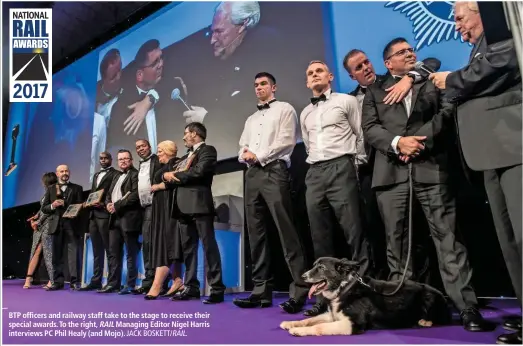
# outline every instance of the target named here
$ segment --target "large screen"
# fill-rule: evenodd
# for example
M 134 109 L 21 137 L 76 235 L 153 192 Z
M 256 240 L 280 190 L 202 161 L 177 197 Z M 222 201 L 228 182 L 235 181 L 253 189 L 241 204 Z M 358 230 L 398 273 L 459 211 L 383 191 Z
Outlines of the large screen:
M 345 54 L 354 47 L 365 51 L 380 74 L 385 72 L 381 56 L 384 45 L 394 37 L 404 37 L 416 48 L 419 59 L 434 57 L 442 61 L 442 70 L 453 70 L 465 65 L 471 46 L 462 42 L 454 30 L 452 2 L 288 2 L 252 2 L 187 2 L 171 4 L 57 73 L 53 77 L 53 104 L 11 104 L 4 150 L 3 207 L 8 208 L 37 201 L 43 194 L 40 179 L 43 173 L 55 170 L 58 164 L 68 164 L 71 171 L 71 180 L 90 190 L 91 178 L 98 169 L 98 154 L 105 149 L 115 155 L 118 149 L 125 148 L 134 152 L 136 139 L 147 138 L 155 149 L 158 142 L 169 139 L 175 141 L 181 149 L 184 126 L 191 121 L 204 122 L 208 132 L 207 142 L 217 148 L 219 160 L 236 157 L 239 149 L 238 142 L 246 119 L 257 110 L 253 84 L 255 73 L 266 71 L 275 75 L 278 85 L 277 98 L 292 104 L 298 113 L 308 104 L 311 93 L 305 86 L 305 70 L 310 60 L 326 60 L 335 75 L 334 90 L 347 93 L 356 86 L 343 67 L 342 61 Z

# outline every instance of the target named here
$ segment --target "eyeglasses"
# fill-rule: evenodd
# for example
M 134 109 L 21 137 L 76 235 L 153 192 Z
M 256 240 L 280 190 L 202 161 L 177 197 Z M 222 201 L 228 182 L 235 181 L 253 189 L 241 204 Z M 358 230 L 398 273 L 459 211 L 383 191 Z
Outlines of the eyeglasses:
M 403 56 L 407 54 L 408 53 L 412 53 L 414 52 L 414 48 L 405 48 L 390 55 L 386 60 L 388 60 L 393 57 L 396 56 Z
M 155 61 L 154 60 L 151 64 L 147 65 L 143 65 L 142 68 L 157 68 L 161 61 L 163 61 L 163 56 L 158 57 Z

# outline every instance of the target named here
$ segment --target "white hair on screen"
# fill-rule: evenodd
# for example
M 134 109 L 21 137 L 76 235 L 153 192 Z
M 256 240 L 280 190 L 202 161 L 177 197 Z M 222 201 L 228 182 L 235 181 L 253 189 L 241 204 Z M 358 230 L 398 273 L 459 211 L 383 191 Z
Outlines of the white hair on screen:
M 216 7 L 215 12 L 216 13 L 220 12 L 229 13 L 231 17 L 231 22 L 236 25 L 240 25 L 247 21 L 246 26 L 247 29 L 253 28 L 258 24 L 261 16 L 259 3 L 256 1 L 235 1 L 233 2 L 222 2 Z M 227 11 L 228 8 L 226 6 L 230 7 L 230 11 Z

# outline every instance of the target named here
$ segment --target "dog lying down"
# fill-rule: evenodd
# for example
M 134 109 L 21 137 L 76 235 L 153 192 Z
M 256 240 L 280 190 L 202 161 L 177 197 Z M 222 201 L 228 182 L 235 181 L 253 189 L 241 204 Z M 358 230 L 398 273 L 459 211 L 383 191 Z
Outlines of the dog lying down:
M 383 329 L 406 328 L 415 326 L 430 327 L 434 324 L 448 324 L 452 318 L 444 297 L 441 292 L 430 286 L 407 280 L 399 291 L 394 296 L 387 296 L 379 293 L 392 293 L 398 285 L 399 281 L 387 282 L 359 276 L 357 263 L 346 260 L 327 257 L 322 257 L 315 261 L 313 268 L 303 275 L 304 280 L 312 285 L 308 297 L 321 294 L 329 306 L 326 313 L 310 318 L 299 321 L 286 321 L 281 323 L 280 327 L 295 336 L 346 335 L 358 334 L 370 329 Z

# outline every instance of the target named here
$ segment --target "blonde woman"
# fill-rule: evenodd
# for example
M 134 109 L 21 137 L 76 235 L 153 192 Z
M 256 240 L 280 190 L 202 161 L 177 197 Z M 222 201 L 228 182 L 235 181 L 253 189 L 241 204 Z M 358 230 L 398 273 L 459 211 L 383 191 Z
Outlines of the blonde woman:
M 157 298 L 161 292 L 162 286 L 169 273 L 169 268 L 172 264 L 172 274 L 173 282 L 171 287 L 167 293 L 161 296 L 171 297 L 183 288 L 183 282 L 181 278 L 181 264 L 183 260 L 181 245 L 180 235 L 176 220 L 171 217 L 171 212 L 173 197 L 173 190 L 166 190 L 162 180 L 163 173 L 170 170 L 178 162 L 176 144 L 171 141 L 163 141 L 158 144 L 157 155 L 160 162 L 163 166 L 155 175 L 152 187 L 154 194 L 152 205 L 151 248 L 150 260 L 152 268 L 156 268 L 155 278 L 152 286 L 145 297 L 146 300 L 152 300 Z

